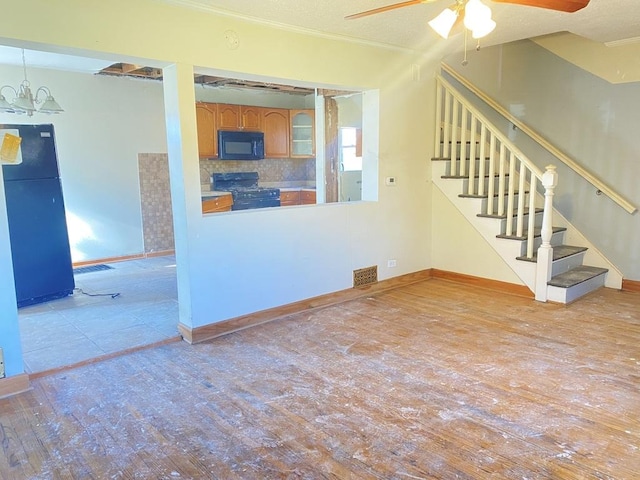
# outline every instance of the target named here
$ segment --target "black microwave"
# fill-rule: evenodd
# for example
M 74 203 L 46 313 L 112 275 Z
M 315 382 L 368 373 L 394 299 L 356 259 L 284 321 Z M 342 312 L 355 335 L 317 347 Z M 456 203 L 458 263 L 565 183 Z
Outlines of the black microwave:
M 218 145 L 219 159 L 226 160 L 258 160 L 264 158 L 264 132 L 242 131 L 218 130 Z

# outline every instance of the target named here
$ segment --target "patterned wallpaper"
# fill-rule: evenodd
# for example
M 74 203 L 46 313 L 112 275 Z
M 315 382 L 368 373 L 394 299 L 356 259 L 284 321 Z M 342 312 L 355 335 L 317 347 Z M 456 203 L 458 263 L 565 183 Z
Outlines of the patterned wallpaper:
M 174 239 L 168 158 L 167 154 L 140 153 L 138 157 L 139 176 L 142 212 L 144 247 L 144 253 L 169 251 L 174 249 Z

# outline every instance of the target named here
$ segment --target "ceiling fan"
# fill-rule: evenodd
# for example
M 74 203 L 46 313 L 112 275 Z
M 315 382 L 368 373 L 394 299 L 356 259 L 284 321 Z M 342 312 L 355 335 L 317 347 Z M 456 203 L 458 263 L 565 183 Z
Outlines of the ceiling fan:
M 428 23 L 440 35 L 447 38 L 454 24 L 458 18 L 463 16 L 465 27 L 473 32 L 473 38 L 480 38 L 491 32 L 495 27 L 495 23 L 491 18 L 491 10 L 479 0 L 455 0 L 455 3 Z M 575 12 L 587 6 L 590 0 L 492 0 L 497 3 L 507 3 L 526 6 L 530 6 L 570 13 Z M 439 0 L 409 0 L 402 2 L 388 5 L 346 16 L 345 19 L 356 19 L 401 8 L 414 5 L 432 3 Z
M 509 3 L 519 5 L 531 6 L 548 9 L 571 13 L 575 12 L 587 6 L 590 0 L 491 0 L 497 3 Z M 410 0 L 393 4 L 361 12 L 346 16 L 345 19 L 355 19 L 400 8 L 420 4 L 432 3 L 439 0 Z

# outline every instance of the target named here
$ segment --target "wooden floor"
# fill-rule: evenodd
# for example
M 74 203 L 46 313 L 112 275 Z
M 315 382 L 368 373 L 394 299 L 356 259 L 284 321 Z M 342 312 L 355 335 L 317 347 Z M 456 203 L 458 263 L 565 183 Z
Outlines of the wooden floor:
M 5 479 L 424 479 L 636 479 L 640 477 L 640 294 L 601 290 L 569 306 L 541 304 L 528 299 L 482 291 L 441 280 L 432 280 L 270 323 L 195 346 L 177 343 L 34 380 L 33 391 L 0 402 L 0 478 Z

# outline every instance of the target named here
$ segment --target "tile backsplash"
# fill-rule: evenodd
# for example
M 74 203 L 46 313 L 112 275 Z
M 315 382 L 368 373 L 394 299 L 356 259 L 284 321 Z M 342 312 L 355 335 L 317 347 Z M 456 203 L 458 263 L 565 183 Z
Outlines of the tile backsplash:
M 310 187 L 315 186 L 316 177 L 315 164 L 315 159 L 267 159 L 252 161 L 244 161 L 200 159 L 200 173 L 202 190 L 210 190 L 210 174 L 217 173 L 240 172 L 257 172 L 259 176 L 259 185 L 273 187 Z
M 168 159 L 167 154 L 161 153 L 139 153 L 138 161 L 143 231 L 144 249 L 145 253 L 169 251 L 174 249 L 174 237 L 172 211 Z

